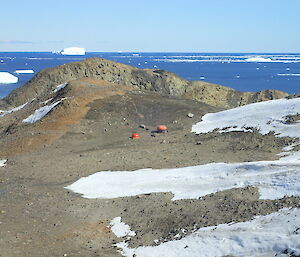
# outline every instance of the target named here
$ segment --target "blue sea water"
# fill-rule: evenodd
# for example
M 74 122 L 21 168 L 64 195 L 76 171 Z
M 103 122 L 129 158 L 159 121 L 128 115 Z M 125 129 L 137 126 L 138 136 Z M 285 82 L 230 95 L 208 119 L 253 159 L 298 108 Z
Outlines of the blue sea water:
M 225 53 L 146 53 L 110 52 L 88 53 L 84 56 L 68 56 L 47 52 L 0 52 L 0 72 L 8 72 L 18 77 L 19 81 L 15 84 L 0 84 L 0 99 L 9 94 L 12 90 L 22 85 L 36 74 L 40 70 L 70 62 L 83 60 L 92 57 L 100 57 L 130 65 L 140 68 L 161 69 L 173 72 L 182 77 L 189 80 L 201 80 L 226 86 L 242 91 L 257 91 L 265 89 L 276 89 L 285 91 L 291 94 L 300 92 L 300 54 L 267 54 L 249 53 L 245 54 Z M 31 69 L 36 72 L 33 74 L 15 74 L 16 69 Z

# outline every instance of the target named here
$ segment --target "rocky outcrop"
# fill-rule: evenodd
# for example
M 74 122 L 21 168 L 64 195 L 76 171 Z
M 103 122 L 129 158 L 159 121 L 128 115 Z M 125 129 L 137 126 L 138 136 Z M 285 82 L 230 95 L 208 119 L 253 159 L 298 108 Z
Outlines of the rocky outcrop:
M 231 108 L 257 102 L 282 98 L 288 96 L 288 94 L 284 92 L 276 90 L 263 90 L 255 93 L 249 92 L 240 92 L 228 87 L 221 86 L 200 81 L 196 81 L 190 83 L 186 88 L 184 95 L 187 98 L 199 101 L 204 102 L 210 105 L 215 106 L 226 108 Z
M 92 58 L 84 61 L 71 63 L 44 70 L 40 72 L 33 78 L 23 86 L 15 90 L 0 103 L 3 106 L 8 105 L 17 106 L 33 99 L 42 99 L 59 84 L 86 77 L 102 80 L 116 84 L 125 85 L 137 89 L 155 91 L 164 94 L 179 96 L 203 102 L 215 106 L 225 108 L 230 108 L 255 102 L 280 98 L 287 96 L 287 94 L 283 92 L 275 90 L 267 90 L 256 93 L 245 92 L 240 92 L 230 88 L 199 81 L 189 81 L 181 78 L 170 72 L 159 70 L 146 69 L 142 70 L 130 66 L 99 58 Z

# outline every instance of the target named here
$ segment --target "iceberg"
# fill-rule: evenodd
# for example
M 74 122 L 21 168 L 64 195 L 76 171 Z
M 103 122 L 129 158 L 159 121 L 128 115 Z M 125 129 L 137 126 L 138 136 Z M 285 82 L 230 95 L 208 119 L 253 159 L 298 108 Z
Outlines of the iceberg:
M 61 51 L 60 50 L 60 54 L 65 55 L 85 55 L 85 50 L 84 48 L 76 47 L 68 47 L 70 48 L 66 48 Z
M 18 81 L 18 77 L 15 76 L 7 72 L 0 72 L 0 84 L 6 84 L 17 83 Z
M 35 72 L 32 70 L 15 70 L 15 73 L 20 74 L 32 74 Z
M 265 58 L 258 56 L 256 57 L 251 57 L 246 59 L 245 61 L 248 62 L 272 62 L 274 61 L 270 58 Z

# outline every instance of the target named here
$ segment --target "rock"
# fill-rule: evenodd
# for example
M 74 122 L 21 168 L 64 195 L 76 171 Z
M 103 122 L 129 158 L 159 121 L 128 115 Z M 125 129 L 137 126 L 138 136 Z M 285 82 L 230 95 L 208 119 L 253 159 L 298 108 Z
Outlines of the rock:
M 126 86 L 134 90 L 138 89 L 151 91 L 155 91 L 159 93 L 176 96 L 182 96 L 186 98 L 202 102 L 214 106 L 224 108 L 230 108 L 261 101 L 276 99 L 288 96 L 288 94 L 281 91 L 273 90 L 264 90 L 257 93 L 243 92 L 237 91 L 231 88 L 201 81 L 189 81 L 179 77 L 173 73 L 161 70 L 141 69 L 136 68 L 123 64 L 100 58 L 90 58 L 83 61 L 64 64 L 56 67 L 43 70 L 38 73 L 29 81 L 21 87 L 14 90 L 6 97 L 0 101 L 0 106 L 18 106 L 27 102 L 34 98 L 42 98 L 49 95 L 58 85 L 78 79 L 86 77 Z
M 193 113 L 189 113 L 186 115 L 190 118 L 193 118 L 194 116 L 194 114 Z
M 139 127 L 143 129 L 146 129 L 146 126 L 144 124 L 140 124 Z

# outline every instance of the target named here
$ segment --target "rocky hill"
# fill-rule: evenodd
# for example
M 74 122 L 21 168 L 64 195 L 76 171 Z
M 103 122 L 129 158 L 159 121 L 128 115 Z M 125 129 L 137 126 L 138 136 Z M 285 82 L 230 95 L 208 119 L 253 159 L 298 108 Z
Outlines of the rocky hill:
M 0 103 L 0 248 L 0 256 L 11 257 L 19 256 L 26 257 L 55 256 L 121 257 L 120 249 L 115 245 L 126 239 L 115 234 L 112 222 L 117 216 L 137 234 L 130 239 L 125 235 L 131 251 L 140 246 L 156 246 L 186 238 L 199 229 L 208 229 L 220 224 L 236 224 L 247 221 L 251 222 L 255 217 L 272 214 L 283 208 L 300 208 L 298 196 L 287 196 L 275 200 L 260 198 L 260 188 L 248 183 L 255 174 L 268 181 L 271 177 L 260 175 L 266 171 L 275 175 L 273 182 L 283 185 L 279 179 L 292 176 L 299 166 L 299 162 L 266 162 L 278 159 L 280 155 L 299 150 L 300 146 L 296 138 L 277 137 L 275 133 L 261 134 L 256 128 L 251 132 L 233 131 L 226 133 L 213 132 L 202 134 L 191 133 L 191 129 L 205 114 L 217 112 L 233 106 L 285 96 L 281 91 L 264 91 L 257 93 L 242 93 L 229 88 L 198 81 L 193 82 L 182 79 L 171 73 L 159 70 L 143 70 L 101 59 L 89 59 L 81 62 L 71 63 L 42 71 L 22 87 L 14 91 Z M 163 190 L 110 199 L 85 199 L 67 187 L 82 178 L 104 170 L 112 174 L 129 171 L 135 175 L 120 186 L 122 190 L 132 182 L 139 181 L 135 171 L 139 169 L 173 169 L 174 174 L 165 177 L 172 183 L 182 176 L 176 168 L 198 166 L 196 173 L 202 173 L 203 167 L 208 168 L 201 180 L 206 184 L 202 187 L 192 183 L 195 177 L 185 178 L 184 182 L 191 191 L 201 188 L 211 190 L 211 184 L 218 187 L 217 193 L 208 193 L 202 197 L 173 200 L 173 193 L 163 185 Z M 299 114 L 292 113 L 283 119 L 284 124 L 298 124 Z M 167 125 L 168 133 L 156 133 L 159 124 Z M 285 248 L 275 249 L 278 256 L 291 251 L 284 243 Z M 261 236 L 265 222 L 251 227 L 250 234 L 257 227 Z M 248 233 L 243 228 L 236 238 L 240 246 L 240 239 Z M 183 243 L 179 251 L 188 251 L 193 246 Z M 278 227 L 292 227 L 290 221 L 278 223 Z M 296 238 L 297 227 L 284 238 Z M 132 138 L 133 133 L 139 133 L 139 139 Z M 281 122 L 267 115 L 271 122 Z M 221 256 L 237 256 L 229 252 Z M 240 174 L 245 174 L 246 183 L 241 178 Z M 247 249 L 254 243 L 244 244 Z M 217 167 L 215 172 L 211 172 L 211 167 Z M 276 242 L 281 232 L 276 232 Z M 226 235 L 222 233 L 222 243 Z M 295 215 L 287 213 L 289 218 Z M 260 245 L 257 249 L 262 252 Z
M 99 58 L 92 58 L 79 62 L 75 62 L 66 64 L 52 68 L 47 69 L 40 72 L 22 87 L 15 90 L 0 102 L 0 106 L 4 107 L 11 106 L 17 106 L 33 99 L 41 99 L 58 85 L 64 83 L 74 80 L 88 77 L 109 82 L 116 84 L 129 86 L 133 88 L 154 91 L 164 94 L 183 97 L 189 99 L 200 101 L 216 107 L 229 108 L 256 102 L 281 98 L 287 96 L 285 92 L 274 90 L 264 90 L 257 93 L 245 92 L 240 92 L 230 88 L 201 81 L 189 81 L 181 78 L 170 72 L 161 70 L 139 69 L 130 66 Z

